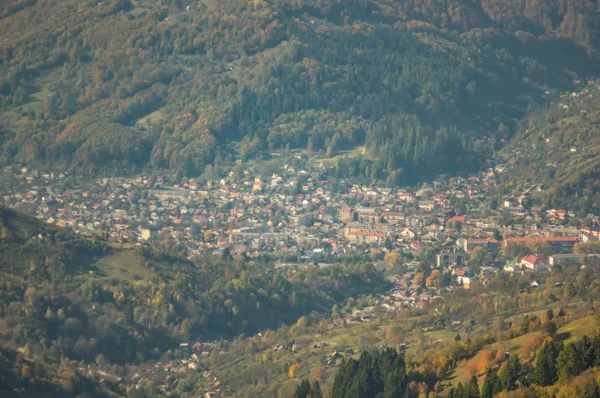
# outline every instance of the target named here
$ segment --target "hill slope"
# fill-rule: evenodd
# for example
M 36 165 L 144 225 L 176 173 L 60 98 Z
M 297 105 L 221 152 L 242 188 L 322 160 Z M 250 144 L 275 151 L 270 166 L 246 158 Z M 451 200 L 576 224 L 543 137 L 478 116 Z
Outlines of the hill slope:
M 365 144 L 367 157 L 341 169 L 375 178 L 387 178 L 390 185 L 478 166 L 480 157 L 509 136 L 512 127 L 530 101 L 540 97 L 540 88 L 568 88 L 574 74 L 581 77 L 599 72 L 594 49 L 598 40 L 598 5 L 588 1 L 503 2 L 354 0 L 341 3 L 330 1 L 178 1 L 112 0 L 107 2 L 79 1 L 23 0 L 4 2 L 0 9 L 0 96 L 1 162 L 85 166 L 88 171 L 121 166 L 170 168 L 192 176 L 201 173 L 208 164 L 220 165 L 239 157 L 246 159 L 282 147 L 303 147 L 330 152 Z M 225 146 L 233 139 L 240 145 Z
M 516 161 L 516 166 L 507 177 L 506 185 L 513 188 L 519 187 L 528 189 L 534 203 L 549 208 L 562 208 L 578 211 L 578 215 L 583 216 L 589 213 L 596 213 L 600 205 L 600 126 L 598 122 L 600 115 L 600 81 L 590 81 L 585 87 L 571 93 L 564 94 L 547 106 L 536 108 L 525 118 L 518 132 L 505 151 L 506 157 Z

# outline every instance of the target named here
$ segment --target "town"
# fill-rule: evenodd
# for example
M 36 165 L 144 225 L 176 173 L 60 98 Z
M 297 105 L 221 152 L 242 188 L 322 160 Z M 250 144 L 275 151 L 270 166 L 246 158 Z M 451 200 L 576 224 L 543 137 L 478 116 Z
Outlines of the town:
M 391 289 L 380 294 L 357 299 L 353 307 L 327 317 L 327 322 L 337 328 L 370 321 L 382 313 L 393 313 L 407 309 L 423 309 L 443 296 L 444 291 L 485 286 L 498 273 L 522 274 L 539 272 L 554 266 L 577 265 L 600 261 L 597 251 L 576 250 L 580 244 L 599 242 L 600 220 L 596 214 L 577 214 L 569 209 L 545 209 L 533 205 L 532 196 L 545 188 L 534 184 L 522 187 L 519 194 L 503 192 L 499 187 L 502 175 L 515 167 L 515 162 L 492 158 L 480 172 L 469 176 L 448 178 L 405 189 L 394 189 L 356 184 L 350 180 L 329 181 L 322 167 L 311 165 L 305 153 L 274 153 L 269 172 L 252 167 L 238 167 L 217 179 L 190 179 L 166 174 L 129 177 L 102 177 L 90 182 L 80 182 L 72 172 L 6 167 L 0 176 L 0 203 L 16 208 L 52 225 L 69 228 L 84 236 L 103 239 L 116 249 L 128 249 L 163 241 L 174 243 L 190 258 L 206 254 L 267 259 L 279 267 L 331 267 L 352 253 L 365 253 L 380 271 L 386 270 Z M 210 355 L 228 355 L 231 349 L 225 341 L 193 341 L 183 343 L 171 353 L 124 378 L 91 365 L 78 369 L 79 375 L 99 380 L 99 384 L 118 385 L 124 390 L 139 389 L 148 380 L 160 380 L 160 391 L 166 394 L 178 388 L 188 370 L 201 372 L 205 387 L 204 397 L 220 396 L 220 381 L 208 366 Z M 338 366 L 341 358 L 354 355 L 357 346 L 341 346 L 325 341 L 307 347 L 292 341 L 284 345 L 275 342 L 271 347 L 272 355 L 307 350 L 323 357 L 328 368 Z M 423 333 L 441 326 L 435 323 L 418 326 Z M 539 282 L 534 278 L 522 291 L 536 289 Z M 249 344 L 264 337 L 260 333 L 244 340 Z M 421 270 L 424 265 L 431 270 L 427 278 Z M 460 321 L 452 321 L 452 327 L 460 328 Z M 584 149 L 570 148 L 571 153 Z
M 100 178 L 90 183 L 74 183 L 74 177 L 64 172 L 41 171 L 8 167 L 4 171 L 0 202 L 19 209 L 53 225 L 70 228 L 85 236 L 103 238 L 116 247 L 132 247 L 167 239 L 183 247 L 190 258 L 201 254 L 231 255 L 242 254 L 248 258 L 267 256 L 281 266 L 292 264 L 328 266 L 352 251 L 372 251 L 376 260 L 412 270 L 428 255 L 434 254 L 430 266 L 451 270 L 455 284 L 467 288 L 476 283 L 485 283 L 492 274 L 502 270 L 513 273 L 568 263 L 580 263 L 586 254 L 572 253 L 575 243 L 599 241 L 598 216 L 589 214 L 577 225 L 573 225 L 574 212 L 563 209 L 546 209 L 530 206 L 530 193 L 540 187 L 528 187 L 518 196 L 490 196 L 496 189 L 499 176 L 513 166 L 495 159 L 479 173 L 465 178 L 458 177 L 423 185 L 410 190 L 362 186 L 343 179 L 332 184 L 317 171 L 309 171 L 303 155 L 294 155 L 289 163 L 281 160 L 279 168 L 268 175 L 260 175 L 250 167 L 217 180 L 200 182 L 196 180 L 162 175 L 150 176 Z M 551 248 L 541 253 L 529 253 L 518 258 L 497 254 L 508 243 L 543 242 Z M 467 267 L 468 260 L 477 260 L 477 267 Z

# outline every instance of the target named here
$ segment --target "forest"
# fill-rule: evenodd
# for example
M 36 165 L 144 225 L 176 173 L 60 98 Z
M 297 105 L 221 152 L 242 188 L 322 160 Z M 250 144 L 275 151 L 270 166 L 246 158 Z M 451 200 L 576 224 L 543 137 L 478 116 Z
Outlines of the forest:
M 111 0 L 99 4 L 95 1 L 11 0 L 0 5 L 0 163 L 69 167 L 88 173 L 116 171 L 126 165 L 129 169 L 164 168 L 190 176 L 201 176 L 207 166 L 264 157 L 272 150 L 298 148 L 330 156 L 361 146 L 363 157 L 341 160 L 329 171 L 336 176 L 383 180 L 390 187 L 481 167 L 483 159 L 510 139 L 530 103 L 543 102 L 543 90 L 570 90 L 573 80 L 597 74 L 598 14 L 593 2 L 571 0 L 561 3 L 548 0 L 534 6 L 524 2 L 497 2 L 354 0 L 341 3 L 330 1 L 182 1 Z

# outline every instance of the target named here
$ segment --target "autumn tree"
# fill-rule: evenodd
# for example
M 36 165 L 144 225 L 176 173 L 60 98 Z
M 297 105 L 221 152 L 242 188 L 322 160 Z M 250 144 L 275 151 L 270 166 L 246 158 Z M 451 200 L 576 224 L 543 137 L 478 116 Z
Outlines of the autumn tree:
M 414 277 L 413 280 L 413 284 L 417 285 L 418 286 L 423 286 L 424 278 L 424 273 L 422 272 L 417 272 Z
M 386 265 L 389 269 L 393 269 L 402 264 L 402 257 L 400 253 L 392 251 L 387 253 L 384 258 Z
M 288 376 L 291 378 L 295 378 L 299 369 L 299 364 L 295 363 L 291 365 L 288 370 Z
M 481 352 L 478 362 L 478 368 L 479 372 L 482 372 L 486 371 L 491 364 L 493 359 L 493 355 L 492 354 L 489 350 L 486 349 Z

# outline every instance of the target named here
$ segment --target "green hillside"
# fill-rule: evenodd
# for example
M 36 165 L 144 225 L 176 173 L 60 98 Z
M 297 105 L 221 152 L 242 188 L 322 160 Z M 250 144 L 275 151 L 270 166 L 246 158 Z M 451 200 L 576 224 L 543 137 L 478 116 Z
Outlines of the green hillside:
M 333 172 L 342 176 L 387 179 L 388 184 L 408 183 L 433 176 L 478 167 L 483 157 L 508 138 L 529 102 L 541 100 L 542 89 L 568 89 L 574 78 L 596 74 L 599 17 L 596 3 L 584 1 L 503 2 L 354 0 L 341 2 L 304 0 L 252 1 L 145 1 L 13 0 L 0 4 L 0 162 L 76 167 L 89 172 L 128 166 L 169 168 L 188 175 L 200 175 L 210 163 L 218 174 L 224 164 L 267 154 L 271 150 L 296 147 L 331 154 L 365 144 L 365 156 L 340 165 Z
M 532 109 L 520 125 L 519 130 L 510 144 L 503 152 L 506 159 L 516 161 L 515 166 L 505 178 L 505 189 L 526 190 L 531 198 L 531 204 L 551 208 L 564 208 L 577 211 L 577 216 L 584 216 L 589 213 L 595 213 L 600 206 L 600 124 L 600 81 L 589 81 L 584 88 L 564 94 L 552 101 L 549 105 Z

